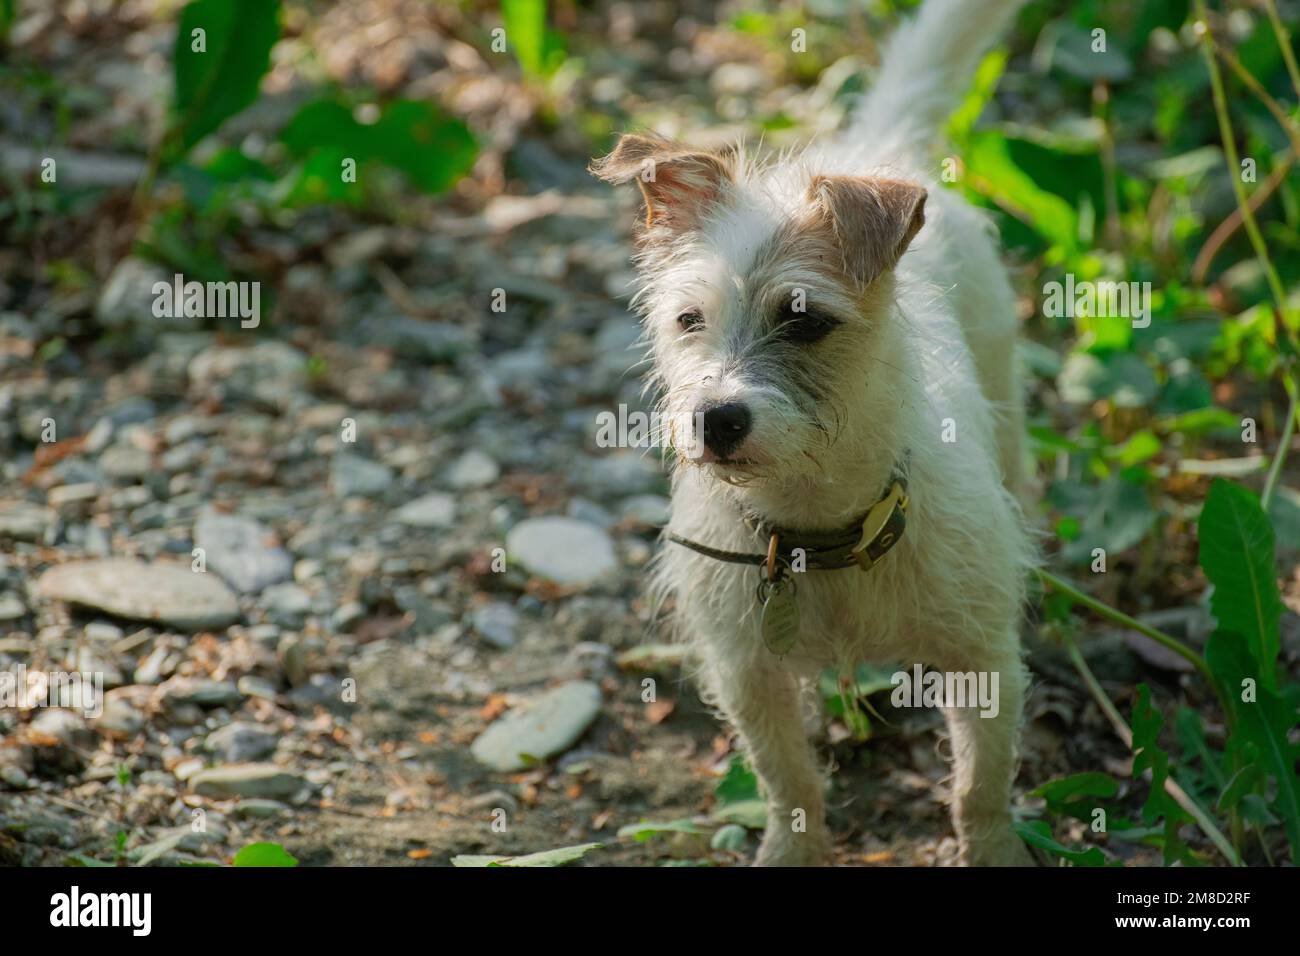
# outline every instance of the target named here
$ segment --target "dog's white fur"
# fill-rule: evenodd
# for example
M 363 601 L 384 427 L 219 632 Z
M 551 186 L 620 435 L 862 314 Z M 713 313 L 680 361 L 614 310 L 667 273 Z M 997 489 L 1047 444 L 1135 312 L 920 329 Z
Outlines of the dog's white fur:
M 980 56 L 1008 24 L 1021 0 L 926 0 L 916 19 L 900 28 L 889 44 L 876 82 L 845 134 L 766 166 L 726 155 L 720 179 L 711 160 L 673 160 L 684 148 L 641 139 L 641 151 L 664 151 L 661 172 L 677 161 L 676 176 L 646 194 L 652 221 L 639 261 L 648 341 L 667 416 L 688 430 L 693 412 L 712 401 L 743 402 L 753 411 L 753 427 L 736 464 L 681 462 L 674 472 L 671 529 L 715 548 L 761 553 L 767 541 L 741 522 L 744 513 L 756 513 L 777 527 L 827 531 L 845 527 L 879 499 L 896 464 L 906 462 L 910 499 L 907 528 L 899 544 L 869 573 L 853 569 L 795 574 L 802 629 L 793 652 L 777 659 L 756 636 L 756 569 L 721 562 L 666 543 L 657 562 L 657 590 L 675 603 L 676 625 L 699 652 L 705 694 L 737 728 L 769 801 L 769 818 L 757 863 L 817 865 L 829 861 L 830 844 L 824 820 L 824 780 L 801 718 L 800 684 L 830 664 L 851 670 L 858 661 L 922 663 L 943 670 L 999 673 L 998 715 L 988 720 L 974 708 L 945 710 L 953 757 L 952 806 L 962 863 L 1027 864 L 1029 855 L 1011 829 L 1010 792 L 1026 676 L 1018 653 L 1022 584 L 1034 552 L 1016 499 L 1023 494 L 1021 398 L 1014 361 L 1015 301 L 989 223 L 956 193 L 933 184 L 931 148 L 941 124 L 968 83 Z M 895 266 L 887 255 L 875 275 L 845 276 L 848 260 L 828 265 L 826 235 L 807 218 L 819 202 L 816 176 L 926 185 L 924 224 Z M 851 318 L 820 342 L 790 352 L 757 327 L 756 314 L 797 287 L 810 303 Z M 677 317 L 698 307 L 706 325 L 684 335 Z M 607 179 L 629 179 L 598 166 Z

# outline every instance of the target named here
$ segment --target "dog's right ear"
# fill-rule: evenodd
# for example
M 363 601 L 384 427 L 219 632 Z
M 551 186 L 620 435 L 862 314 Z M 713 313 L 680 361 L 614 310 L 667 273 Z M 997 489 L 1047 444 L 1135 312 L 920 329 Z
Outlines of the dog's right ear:
M 734 181 L 735 152 L 717 153 L 693 149 L 659 137 L 628 134 L 622 136 L 612 152 L 591 164 L 590 171 L 599 178 L 612 183 L 637 182 L 645 199 L 647 231 L 661 226 L 673 233 L 681 233 L 697 227 L 708 208 L 719 200 L 727 186 Z

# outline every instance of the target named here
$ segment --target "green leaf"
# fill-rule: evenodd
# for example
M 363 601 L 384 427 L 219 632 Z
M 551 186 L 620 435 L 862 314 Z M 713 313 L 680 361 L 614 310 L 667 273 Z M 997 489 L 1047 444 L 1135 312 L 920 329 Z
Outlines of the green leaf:
M 1072 252 L 1077 246 L 1077 216 L 1071 204 L 1043 189 L 1025 172 L 1015 164 L 1009 153 L 1007 140 L 1001 132 L 989 131 L 972 134 L 967 151 L 964 155 L 968 181 L 977 191 L 1029 225 L 1055 245 Z
M 549 850 L 521 856 L 459 855 L 452 858 L 451 862 L 454 867 L 503 867 L 522 868 L 555 867 L 563 866 L 580 859 L 593 850 L 603 848 L 604 844 L 594 842 Z
M 713 819 L 727 823 L 740 825 L 750 829 L 765 829 L 767 822 L 767 808 L 766 801 L 761 799 L 752 799 L 724 805 L 716 808 L 711 815 Z
M 1282 610 L 1275 574 L 1273 529 L 1256 496 L 1249 490 L 1222 479 L 1216 479 L 1212 484 L 1198 522 L 1201 567 L 1215 588 L 1209 604 L 1221 630 L 1240 635 L 1257 664 L 1262 684 L 1270 690 L 1276 689 L 1276 663 L 1280 647 L 1279 623 Z
M 1219 629 L 1208 639 L 1205 655 L 1207 663 L 1221 690 L 1221 695 L 1232 713 L 1232 733 L 1228 736 L 1227 747 L 1236 767 L 1244 767 L 1257 761 L 1275 781 L 1276 790 L 1273 805 L 1284 822 L 1293 862 L 1300 860 L 1300 780 L 1296 773 L 1296 763 L 1300 756 L 1300 744 L 1290 743 L 1290 735 L 1300 723 L 1300 713 L 1292 702 L 1266 688 L 1259 678 L 1258 665 L 1244 642 L 1239 637 Z
M 178 138 L 183 152 L 220 127 L 223 122 L 253 102 L 270 63 L 270 51 L 279 37 L 279 0 L 192 0 L 181 13 L 174 51 L 175 94 L 173 132 Z M 196 36 L 202 37 L 202 51 L 196 50 Z
M 298 860 L 290 854 L 279 844 L 267 842 L 249 844 L 237 852 L 233 860 L 233 867 L 293 867 L 298 865 Z
M 1143 823 L 1153 824 L 1163 818 L 1163 853 L 1166 864 L 1188 859 L 1189 851 L 1178 833 L 1179 826 L 1190 819 L 1166 791 L 1165 784 L 1169 776 L 1169 756 L 1158 744 L 1158 735 L 1164 723 L 1163 716 L 1153 707 L 1149 687 L 1144 683 L 1137 685 L 1137 695 L 1131 720 L 1133 757 L 1133 779 L 1141 779 L 1143 773 L 1149 770 L 1151 774 L 1150 787 L 1142 812 Z
M 748 833 L 744 827 L 734 824 L 727 824 L 719 829 L 714 835 L 710 843 L 711 848 L 738 852 L 744 850 Z
M 1106 774 L 1098 772 L 1084 772 L 1047 782 L 1033 791 L 1033 795 L 1043 798 L 1049 811 L 1082 819 L 1088 819 L 1098 804 L 1098 799 L 1111 799 L 1118 793 L 1119 785 L 1115 779 Z
M 721 805 L 760 798 L 757 778 L 740 755 L 734 755 L 731 759 L 726 773 L 719 781 L 715 788 L 715 796 Z
M 949 140 L 960 145 L 974 128 L 977 121 L 991 99 L 1006 66 L 1007 54 L 1005 50 L 995 49 L 986 55 L 977 68 L 973 84 L 956 111 L 949 118 L 947 129 Z
M 1012 828 L 1025 843 L 1068 861 L 1078 866 L 1089 867 L 1108 866 L 1105 856 L 1099 848 L 1095 847 L 1084 849 L 1072 849 L 1061 844 L 1052 838 L 1049 825 L 1043 821 L 1017 821 Z
M 546 29 L 546 5 L 544 0 L 502 0 L 501 6 L 507 45 L 514 53 L 525 73 L 535 77 L 550 71 L 563 54 L 558 38 Z
M 285 201 L 294 204 L 331 201 L 356 201 L 360 195 L 354 185 L 343 181 L 340 167 L 344 158 L 354 159 L 358 167 L 377 162 L 402 171 L 416 186 L 431 194 L 443 192 L 470 171 L 479 151 L 474 136 L 462 121 L 448 116 L 431 103 L 400 99 L 386 105 L 374 125 L 360 124 L 345 105 L 335 100 L 320 100 L 304 105 L 281 132 L 281 139 L 294 155 L 306 158 L 298 176 L 285 191 Z
M 622 827 L 616 834 L 620 839 L 629 837 L 638 842 L 646 842 L 655 836 L 664 833 L 704 834 L 708 831 L 693 820 L 678 820 L 662 823 L 644 821 Z

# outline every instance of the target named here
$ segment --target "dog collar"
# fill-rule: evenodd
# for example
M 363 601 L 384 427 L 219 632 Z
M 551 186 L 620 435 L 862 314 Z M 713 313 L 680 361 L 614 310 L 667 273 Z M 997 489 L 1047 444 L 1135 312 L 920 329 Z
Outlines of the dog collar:
M 667 540 L 719 561 L 766 567 L 766 583 L 773 585 L 778 583 L 787 569 L 792 569 L 799 558 L 803 558 L 803 570 L 837 570 L 856 567 L 868 572 L 895 545 L 905 530 L 908 503 L 906 475 L 901 468 L 896 468 L 890 479 L 890 485 L 884 496 L 861 517 L 845 528 L 831 532 L 803 532 L 771 526 L 756 515 L 745 515 L 744 520 L 750 528 L 769 537 L 767 554 L 738 552 L 713 548 L 668 531 L 664 532 Z

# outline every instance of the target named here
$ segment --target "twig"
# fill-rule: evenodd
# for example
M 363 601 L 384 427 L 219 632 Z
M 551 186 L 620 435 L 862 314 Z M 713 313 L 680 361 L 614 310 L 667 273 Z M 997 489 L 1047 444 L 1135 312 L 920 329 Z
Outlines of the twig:
M 1288 321 L 1289 310 L 1285 291 L 1248 202 L 1240 176 L 1240 166 L 1222 78 L 1215 54 L 1215 43 L 1203 0 L 1196 0 L 1197 27 L 1202 39 L 1202 51 L 1210 77 L 1214 104 L 1224 151 L 1235 196 L 1243 217 L 1243 225 L 1264 271 L 1275 305 L 1278 321 L 1291 342 L 1293 351 L 1300 351 L 1297 345 L 1295 333 Z
M 1216 46 L 1216 52 L 1228 65 L 1241 82 L 1255 95 L 1274 117 L 1290 140 L 1294 149 L 1300 153 L 1300 128 L 1293 117 L 1286 112 L 1281 105 L 1241 63 L 1232 51 Z
M 1292 49 L 1289 33 L 1278 16 L 1274 0 L 1263 0 L 1268 17 L 1278 43 L 1281 49 L 1282 56 L 1298 99 L 1300 99 L 1300 71 Z
M 1128 748 L 1132 749 L 1132 731 L 1097 680 L 1073 641 L 1067 636 L 1064 640 L 1068 656 L 1095 700 L 1111 724 L 1114 731 Z M 1241 857 L 1214 823 L 1176 781 L 1167 776 L 1164 782 L 1164 788 L 1193 819 L 1205 835 L 1233 866 L 1244 866 Z M 1149 780 L 1152 773 L 1148 769 L 1142 776 Z
M 1192 270 L 1192 280 L 1199 285 L 1203 285 L 1210 266 L 1222 247 L 1243 223 L 1243 217 L 1239 207 L 1235 209 L 1219 224 L 1205 242 L 1195 260 Z M 1250 197 L 1249 204 L 1252 212 L 1257 211 L 1272 195 L 1286 178 L 1296 160 L 1296 153 L 1289 150 L 1278 157 L 1277 164 L 1266 180 Z

